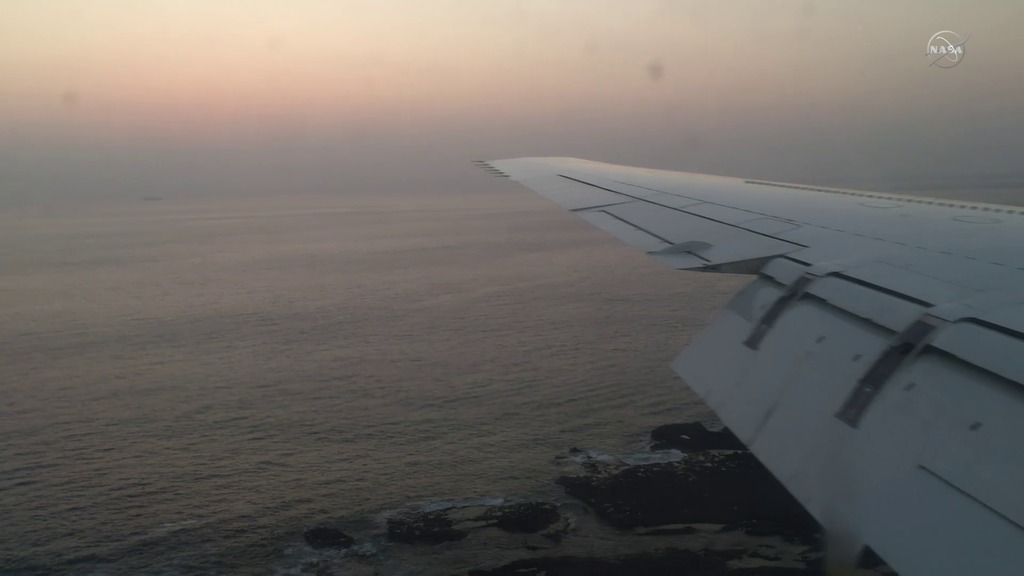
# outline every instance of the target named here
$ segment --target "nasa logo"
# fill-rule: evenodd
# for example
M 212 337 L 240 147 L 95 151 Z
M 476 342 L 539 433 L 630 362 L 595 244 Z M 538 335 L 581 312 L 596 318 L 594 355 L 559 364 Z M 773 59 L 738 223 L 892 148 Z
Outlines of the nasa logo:
M 930 61 L 929 66 L 937 66 L 941 68 L 952 68 L 961 62 L 965 54 L 965 44 L 970 36 L 962 38 L 959 34 L 945 29 L 932 35 L 927 44 L 926 53 Z

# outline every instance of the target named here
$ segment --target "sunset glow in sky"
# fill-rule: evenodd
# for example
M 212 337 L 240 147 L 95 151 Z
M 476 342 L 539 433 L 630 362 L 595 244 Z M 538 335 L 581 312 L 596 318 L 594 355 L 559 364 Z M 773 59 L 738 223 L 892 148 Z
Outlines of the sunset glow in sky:
M 948 161 L 944 150 L 922 151 L 940 141 L 960 143 L 968 160 L 976 147 L 1020 151 L 1020 102 L 1024 87 L 1018 25 L 1024 18 L 1020 3 L 931 1 L 842 3 L 797 1 L 761 2 L 562 0 L 5 0 L 0 7 L 0 151 L 35 155 L 49 147 L 148 142 L 230 146 L 264 142 L 371 142 L 380 150 L 397 140 L 469 151 L 584 155 L 688 169 L 730 168 L 723 158 L 733 155 L 741 172 L 797 173 L 804 167 L 786 162 L 802 153 L 814 167 L 823 147 L 832 142 L 847 163 L 882 161 L 915 142 L 921 144 L 907 164 L 923 168 Z M 930 34 L 947 27 L 971 34 L 964 65 L 948 70 L 929 69 L 923 49 Z M 979 169 L 1009 168 L 1012 154 L 997 162 L 979 153 Z M 610 138 L 631 144 L 617 149 Z M 678 149 L 697 147 L 686 157 Z

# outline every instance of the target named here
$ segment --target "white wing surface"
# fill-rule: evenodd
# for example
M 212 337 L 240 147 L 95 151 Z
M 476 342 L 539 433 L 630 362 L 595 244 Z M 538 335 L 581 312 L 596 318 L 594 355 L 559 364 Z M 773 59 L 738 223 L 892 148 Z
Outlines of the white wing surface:
M 617 166 L 569 158 L 523 158 L 482 163 L 489 171 L 513 179 L 675 269 L 757 274 L 755 278 L 673 362 L 673 368 L 827 529 L 848 533 L 883 556 L 902 576 L 1024 575 L 1024 232 L 1024 208 L 815 187 Z

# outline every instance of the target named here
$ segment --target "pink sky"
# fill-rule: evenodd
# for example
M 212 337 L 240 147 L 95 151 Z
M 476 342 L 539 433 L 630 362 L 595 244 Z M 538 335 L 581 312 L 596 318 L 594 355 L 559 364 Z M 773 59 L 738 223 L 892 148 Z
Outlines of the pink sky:
M 230 144 L 236 141 L 298 133 L 324 138 L 373 133 L 385 138 L 436 133 L 440 142 L 463 141 L 476 129 L 498 138 L 525 137 L 507 132 L 537 125 L 539 140 L 566 137 L 563 147 L 590 152 L 596 134 L 662 143 L 713 142 L 703 153 L 720 158 L 723 150 L 750 157 L 749 141 L 818 150 L 827 139 L 860 139 L 863 148 L 873 146 L 870 126 L 891 138 L 932 142 L 989 123 L 996 129 L 1017 107 L 1024 90 L 1022 51 L 1016 48 L 1024 10 L 1019 3 L 910 1 L 897 3 L 776 1 L 446 0 L 5 0 L 0 6 L 0 149 L 12 133 L 35 142 L 101 142 L 138 139 Z M 923 49 L 930 33 L 952 26 L 972 35 L 964 64 L 952 70 L 928 69 Z M 936 128 L 936 118 L 943 118 L 952 127 Z M 581 134 L 580 146 L 565 135 Z

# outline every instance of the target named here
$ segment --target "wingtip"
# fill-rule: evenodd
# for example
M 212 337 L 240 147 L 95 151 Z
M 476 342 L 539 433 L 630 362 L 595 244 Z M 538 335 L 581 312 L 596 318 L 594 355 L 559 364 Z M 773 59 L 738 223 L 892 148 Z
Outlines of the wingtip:
M 486 172 L 497 177 L 507 178 L 510 176 L 502 171 L 494 167 L 489 161 L 477 160 L 473 160 L 473 163 L 484 170 Z

